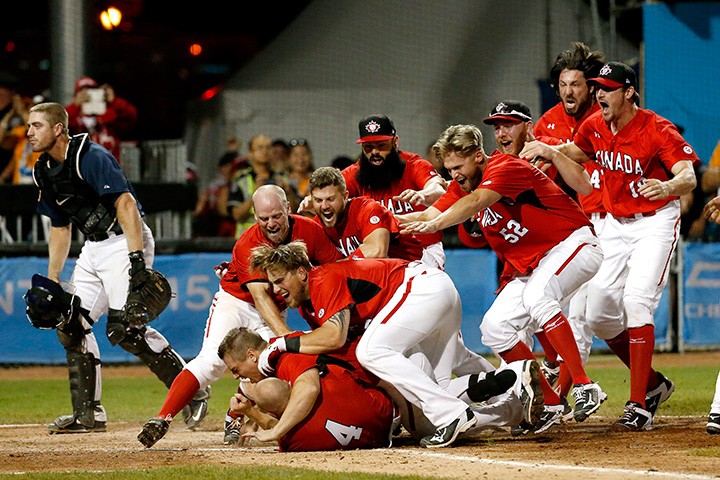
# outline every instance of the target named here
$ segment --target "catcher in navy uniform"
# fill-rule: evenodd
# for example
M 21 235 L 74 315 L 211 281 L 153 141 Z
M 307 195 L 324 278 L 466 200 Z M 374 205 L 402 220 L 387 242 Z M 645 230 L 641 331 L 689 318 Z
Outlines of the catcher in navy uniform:
M 47 426 L 50 433 L 81 433 L 106 431 L 107 416 L 101 402 L 101 365 L 98 346 L 92 327 L 104 312 L 108 313 L 106 332 L 109 341 L 139 358 L 168 388 L 185 363 L 159 332 L 145 324 L 155 318 L 167 305 L 171 296 L 170 285 L 160 273 L 150 269 L 154 258 L 154 242 L 151 231 L 142 220 L 142 211 L 134 192 L 116 160 L 107 149 L 89 140 L 87 133 L 69 137 L 67 111 L 58 103 L 42 103 L 32 108 L 28 120 L 28 138 L 34 152 L 43 152 L 33 169 L 33 178 L 40 191 L 37 212 L 50 218 L 52 227 L 48 241 L 49 261 L 47 277 L 37 274 L 33 276 L 31 288 L 24 297 L 30 322 L 39 329 L 55 329 L 66 352 L 73 413 L 61 416 Z M 65 289 L 60 285 L 60 276 L 69 253 L 73 223 L 86 238 L 71 278 Z M 198 418 L 197 411 L 206 412 L 209 391 L 200 391 L 189 407 L 186 418 Z

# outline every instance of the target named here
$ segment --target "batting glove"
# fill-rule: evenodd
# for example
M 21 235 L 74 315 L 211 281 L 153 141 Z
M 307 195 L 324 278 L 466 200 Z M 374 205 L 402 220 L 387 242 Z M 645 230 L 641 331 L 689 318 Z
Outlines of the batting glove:
M 215 274 L 218 278 L 222 280 L 222 279 L 227 272 L 230 264 L 229 262 L 223 262 L 219 265 L 215 266 L 214 270 Z
M 258 368 L 261 373 L 266 376 L 272 376 L 275 372 L 278 360 L 283 353 L 287 351 L 286 341 L 285 337 L 278 337 L 263 350 L 259 356 L 258 361 Z

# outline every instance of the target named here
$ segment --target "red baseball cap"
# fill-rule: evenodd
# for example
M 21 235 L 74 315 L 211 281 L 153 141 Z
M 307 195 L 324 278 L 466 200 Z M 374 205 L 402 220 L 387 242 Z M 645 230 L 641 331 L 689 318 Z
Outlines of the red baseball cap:
M 596 83 L 610 88 L 633 87 L 637 90 L 637 85 L 636 74 L 632 68 L 620 62 L 607 62 L 600 70 L 598 77 L 588 79 L 586 83 Z
M 93 79 L 89 77 L 85 76 L 80 78 L 76 82 L 74 92 L 76 93 L 80 90 L 84 88 L 96 88 L 100 85 Z

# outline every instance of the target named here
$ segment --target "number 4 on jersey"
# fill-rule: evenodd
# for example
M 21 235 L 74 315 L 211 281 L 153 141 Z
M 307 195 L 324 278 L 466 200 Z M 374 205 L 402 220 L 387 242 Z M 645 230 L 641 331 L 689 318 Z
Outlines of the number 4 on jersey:
M 325 428 L 338 442 L 341 446 L 348 446 L 353 439 L 360 440 L 362 433 L 362 428 L 350 425 L 350 426 L 339 423 L 329 419 L 325 423 Z

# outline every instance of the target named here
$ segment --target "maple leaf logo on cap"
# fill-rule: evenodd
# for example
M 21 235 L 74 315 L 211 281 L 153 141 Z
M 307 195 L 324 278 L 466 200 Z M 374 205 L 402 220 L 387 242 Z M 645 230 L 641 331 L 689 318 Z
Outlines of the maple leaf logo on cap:
M 599 75 L 604 76 L 605 76 L 612 72 L 612 70 L 609 64 L 605 64 L 602 68 L 599 73 Z
M 503 102 L 500 102 L 496 107 L 496 111 L 498 112 L 502 112 L 506 110 L 507 109 L 507 105 Z
M 366 130 L 371 133 L 375 133 L 376 132 L 380 129 L 380 125 L 376 122 L 374 121 L 370 121 L 366 126 Z

